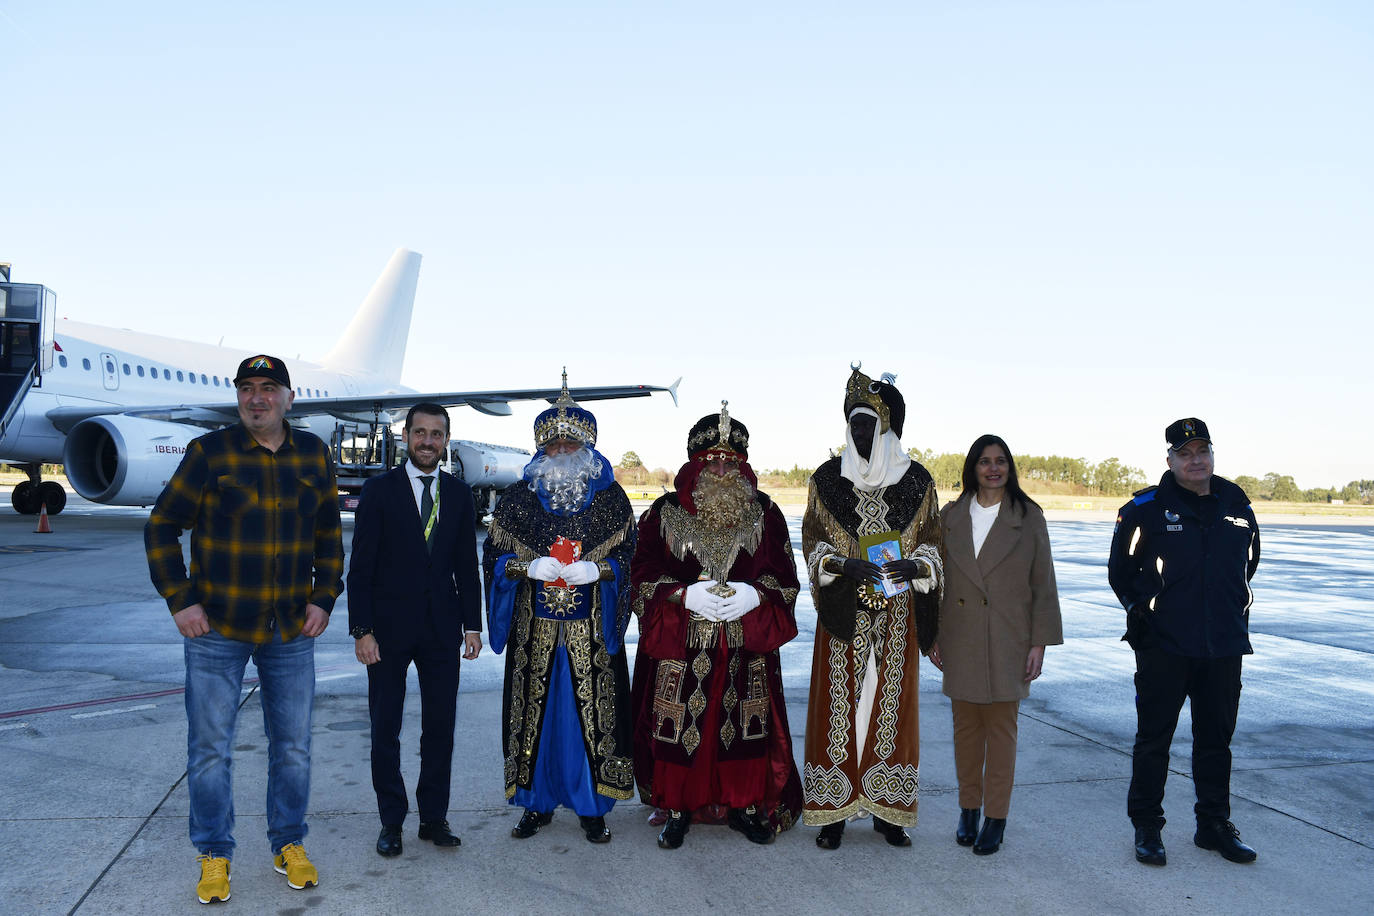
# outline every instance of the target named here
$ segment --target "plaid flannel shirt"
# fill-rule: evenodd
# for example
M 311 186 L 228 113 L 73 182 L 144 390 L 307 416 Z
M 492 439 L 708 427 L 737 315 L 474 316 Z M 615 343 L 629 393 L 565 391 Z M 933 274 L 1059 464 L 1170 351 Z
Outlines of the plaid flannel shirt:
M 271 641 L 276 630 L 288 641 L 302 632 L 307 602 L 330 612 L 343 587 L 343 544 L 335 477 L 327 447 L 317 436 L 287 427 L 286 439 L 275 454 L 257 443 L 242 423 L 198 437 L 188 445 L 183 460 L 154 506 L 145 529 L 145 544 L 152 581 L 173 614 L 196 603 L 203 605 L 212 628 L 225 637 L 259 644 Z M 191 529 L 191 562 L 188 576 L 179 539 L 184 529 Z

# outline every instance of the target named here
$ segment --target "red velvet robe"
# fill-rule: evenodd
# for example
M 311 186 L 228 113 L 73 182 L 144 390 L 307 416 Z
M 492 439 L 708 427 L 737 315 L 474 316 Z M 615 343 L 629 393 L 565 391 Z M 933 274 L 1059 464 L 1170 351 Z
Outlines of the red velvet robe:
M 758 590 L 761 604 L 736 622 L 714 624 L 694 619 L 681 603 L 680 591 L 702 578 L 703 564 L 697 553 L 700 537 L 690 529 L 696 523 L 671 494 L 660 498 L 640 520 L 638 546 L 631 565 L 632 608 L 639 618 L 640 636 L 634 676 L 635 769 L 642 799 L 656 806 L 689 811 L 713 804 L 739 808 L 754 805 L 781 830 L 792 824 L 801 808 L 801 784 L 793 757 L 781 680 L 778 648 L 798 635 L 793 612 L 798 583 L 786 521 L 770 499 L 760 493 L 758 522 L 743 537 L 726 579 L 750 584 Z

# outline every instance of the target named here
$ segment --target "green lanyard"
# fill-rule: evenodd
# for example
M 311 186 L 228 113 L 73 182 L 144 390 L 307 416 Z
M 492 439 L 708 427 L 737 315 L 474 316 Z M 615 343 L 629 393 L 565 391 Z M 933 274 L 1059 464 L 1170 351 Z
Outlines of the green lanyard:
M 434 481 L 433 504 L 424 531 L 424 537 L 426 542 L 428 542 L 433 528 L 437 520 L 440 506 L 440 489 L 439 485 L 440 477 L 436 472 Z

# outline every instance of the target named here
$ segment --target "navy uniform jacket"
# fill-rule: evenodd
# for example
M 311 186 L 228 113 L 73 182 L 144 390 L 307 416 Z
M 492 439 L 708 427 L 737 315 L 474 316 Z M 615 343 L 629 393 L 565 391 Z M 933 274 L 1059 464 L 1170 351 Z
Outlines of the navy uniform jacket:
M 1248 635 L 1248 618 L 1252 595 L 1249 584 L 1261 557 L 1258 525 L 1242 488 L 1214 474 L 1208 497 L 1199 497 L 1177 485 L 1171 470 L 1165 472 L 1158 486 L 1141 491 L 1119 511 L 1108 567 L 1110 584 L 1127 613 L 1127 639 L 1135 650 L 1155 646 L 1175 655 L 1204 658 L 1236 656 L 1252 653 Z
M 433 550 L 426 551 L 423 525 L 404 464 L 365 482 L 356 514 L 347 584 L 350 627 L 371 627 L 384 650 L 391 639 L 410 640 L 424 633 L 425 623 L 432 621 L 434 630 L 446 648 L 462 643 L 464 631 L 481 631 L 481 591 L 477 563 L 474 504 L 468 485 L 449 474 L 438 471 L 440 514 L 433 531 Z

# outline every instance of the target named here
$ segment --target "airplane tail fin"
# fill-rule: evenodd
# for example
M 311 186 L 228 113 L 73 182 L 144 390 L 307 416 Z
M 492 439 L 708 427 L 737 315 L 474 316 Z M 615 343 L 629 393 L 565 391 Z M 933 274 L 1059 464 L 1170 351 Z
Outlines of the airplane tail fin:
M 337 344 L 322 360 L 322 365 L 334 370 L 382 377 L 393 382 L 399 382 L 405 354 L 421 259 L 421 254 L 400 247 L 394 254 L 351 320 Z

